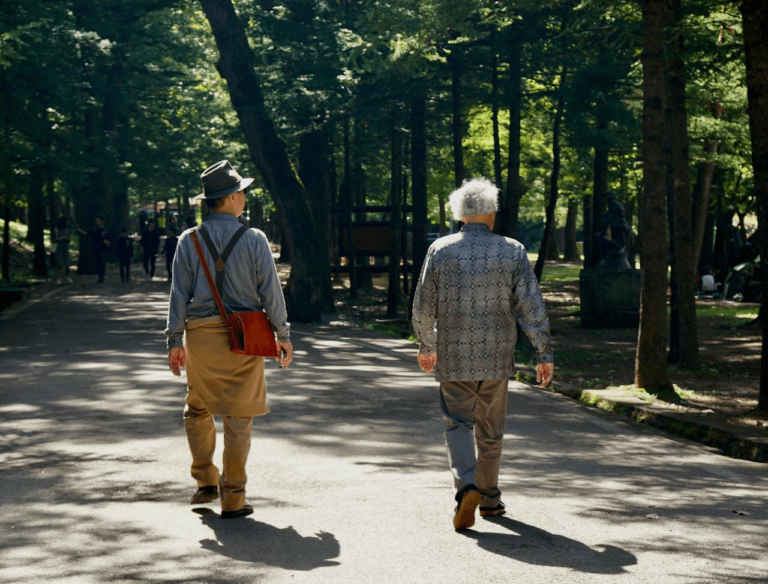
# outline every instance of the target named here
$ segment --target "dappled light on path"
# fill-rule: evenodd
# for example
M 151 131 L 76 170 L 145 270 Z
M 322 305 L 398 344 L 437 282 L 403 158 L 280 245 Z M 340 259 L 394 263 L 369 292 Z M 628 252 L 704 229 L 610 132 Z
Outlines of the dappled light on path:
M 186 378 L 176 378 L 167 370 L 164 328 L 166 294 L 106 296 L 72 292 L 0 324 L 0 507 L 2 584 L 32 579 L 37 582 L 203 581 L 208 582 L 302 581 L 309 582 L 438 582 L 450 574 L 461 580 L 514 573 L 520 582 L 615 582 L 649 573 L 647 581 L 683 583 L 694 572 L 704 581 L 716 581 L 727 567 L 740 576 L 731 582 L 757 581 L 766 574 L 764 542 L 768 481 L 759 467 L 686 449 L 646 429 L 637 429 L 520 383 L 511 382 L 500 484 L 509 515 L 489 521 L 480 520 L 462 536 L 451 530 L 453 498 L 442 433 L 437 384 L 416 365 L 414 344 L 355 329 L 318 325 L 293 327 L 296 359 L 287 371 L 266 360 L 270 414 L 254 420 L 247 495 L 257 511 L 247 519 L 221 520 L 216 501 L 200 516 L 187 505 L 195 486 L 188 475 L 190 462 L 182 421 Z

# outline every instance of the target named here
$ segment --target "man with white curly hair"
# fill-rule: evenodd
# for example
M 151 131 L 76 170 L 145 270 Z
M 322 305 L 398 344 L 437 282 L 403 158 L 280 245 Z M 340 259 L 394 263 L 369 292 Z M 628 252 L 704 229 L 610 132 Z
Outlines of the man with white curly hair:
M 508 381 L 515 371 L 514 352 L 519 324 L 537 350 L 537 380 L 544 387 L 552 380 L 554 369 L 548 317 L 541 293 L 523 245 L 514 240 L 492 233 L 498 204 L 498 188 L 486 179 L 476 178 L 466 182 L 450 195 L 449 204 L 454 217 L 465 223 L 460 232 L 437 240 L 429 248 L 415 292 L 413 311 L 413 327 L 420 344 L 418 362 L 423 371 L 434 374 L 440 385 L 441 409 L 446 422 L 445 440 L 456 493 L 456 506 L 453 523 L 456 530 L 473 526 L 478 505 L 481 518 L 505 514 L 498 479 L 505 424 Z

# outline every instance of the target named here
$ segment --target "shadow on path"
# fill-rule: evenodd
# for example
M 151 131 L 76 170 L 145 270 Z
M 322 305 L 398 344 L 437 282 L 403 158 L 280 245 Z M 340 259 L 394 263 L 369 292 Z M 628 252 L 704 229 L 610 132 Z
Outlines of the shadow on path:
M 497 517 L 487 520 L 510 530 L 511 534 L 485 533 L 470 530 L 458 532 L 477 541 L 478 545 L 485 550 L 525 563 L 544 566 L 569 568 L 583 572 L 599 574 L 618 574 L 626 572 L 623 567 L 636 564 L 637 560 L 634 555 L 618 547 L 607 545 L 598 546 L 604 551 L 596 551 L 582 543 L 564 536 L 553 534 L 543 530 L 506 517 Z
M 340 546 L 334 535 L 321 531 L 314 537 L 303 537 L 292 527 L 280 529 L 248 517 L 243 519 L 231 520 L 224 520 L 215 512 L 207 508 L 196 508 L 192 510 L 201 516 L 202 523 L 214 531 L 215 539 L 204 539 L 200 541 L 202 548 L 222 555 L 235 560 L 273 566 L 288 570 L 307 571 L 322 567 L 336 566 L 340 563 L 329 560 L 340 555 Z

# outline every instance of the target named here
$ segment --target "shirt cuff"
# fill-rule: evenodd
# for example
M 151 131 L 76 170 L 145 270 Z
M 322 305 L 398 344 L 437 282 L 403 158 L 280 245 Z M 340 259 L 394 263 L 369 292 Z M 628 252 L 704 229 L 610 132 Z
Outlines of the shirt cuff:
M 181 348 L 184 346 L 183 341 L 183 334 L 178 335 L 173 335 L 168 337 L 167 342 L 167 349 Z

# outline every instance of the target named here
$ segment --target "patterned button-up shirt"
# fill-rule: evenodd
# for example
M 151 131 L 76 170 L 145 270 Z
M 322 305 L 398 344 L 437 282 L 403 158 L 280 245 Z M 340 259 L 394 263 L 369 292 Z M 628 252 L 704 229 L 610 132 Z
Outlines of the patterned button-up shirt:
M 493 234 L 485 224 L 472 223 L 463 225 L 461 232 L 438 239 L 429 248 L 415 293 L 413 312 L 413 327 L 420 344 L 420 353 L 438 353 L 435 374 L 436 381 L 472 381 L 504 379 L 513 376 L 515 368 L 514 350 L 517 339 L 517 322 L 536 348 L 538 363 L 553 363 L 549 321 L 541 293 L 523 245 L 512 239 Z

